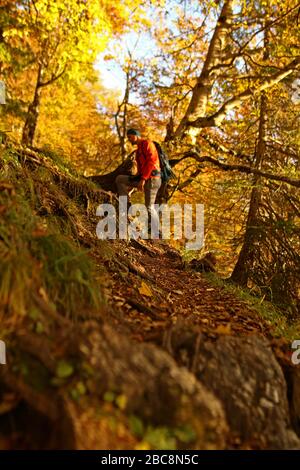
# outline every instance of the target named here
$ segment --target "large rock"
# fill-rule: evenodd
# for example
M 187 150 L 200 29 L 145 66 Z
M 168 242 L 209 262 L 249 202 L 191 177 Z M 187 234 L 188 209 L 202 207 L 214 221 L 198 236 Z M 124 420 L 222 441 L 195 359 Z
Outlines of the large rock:
M 135 415 L 141 418 L 143 422 L 156 426 L 178 427 L 187 425 L 193 428 L 197 436 L 196 441 L 192 444 L 192 448 L 207 449 L 221 449 L 225 447 L 228 428 L 222 406 L 217 398 L 200 383 L 196 379 L 186 368 L 178 366 L 174 360 L 165 352 L 156 346 L 148 344 L 139 345 L 129 342 L 127 338 L 116 333 L 110 326 L 106 325 L 100 328 L 91 323 L 90 326 L 86 326 L 82 336 L 83 342 L 80 348 L 95 373 L 93 380 L 94 393 L 101 397 L 106 392 L 111 391 L 123 397 L 123 411 L 128 415 Z M 82 437 L 80 430 L 78 434 Z
M 275 357 L 268 342 L 264 338 L 253 335 L 242 337 L 222 336 L 215 342 L 209 341 L 191 328 L 184 328 L 180 331 L 175 329 L 169 343 L 173 349 L 172 353 L 180 363 L 190 368 L 201 382 L 220 399 L 225 409 L 228 423 L 232 432 L 240 437 L 242 444 L 260 448 L 281 449 L 300 448 L 300 441 L 291 428 L 290 416 L 287 395 L 287 386 L 282 370 Z M 293 397 L 294 407 L 299 411 L 299 399 L 295 390 L 299 390 L 299 384 L 294 386 Z M 300 378 L 295 376 L 295 383 Z
M 0 380 L 7 388 L 18 394 L 19 399 L 28 406 L 30 416 L 46 416 L 50 435 L 61 437 L 60 448 L 83 449 L 133 449 L 138 442 L 138 436 L 130 428 L 131 418 L 135 419 L 143 426 L 144 432 L 150 429 L 158 432 L 167 432 L 171 435 L 182 434 L 177 443 L 180 448 L 225 449 L 228 429 L 223 408 L 219 400 L 184 367 L 180 367 L 172 357 L 159 347 L 148 344 L 137 344 L 118 332 L 109 325 L 94 321 L 87 321 L 68 330 L 69 334 L 62 343 L 56 338 L 40 340 L 39 335 L 25 333 L 27 338 L 19 339 L 15 346 L 19 353 L 16 357 L 22 358 L 26 354 L 31 365 L 35 365 L 39 380 L 27 382 L 11 362 L 5 373 L 1 373 Z M 61 373 L 67 377 L 58 379 L 56 366 L 62 361 L 54 355 L 64 344 L 63 367 Z M 29 431 L 23 426 L 24 436 Z M 35 383 L 39 384 L 39 390 L 35 389 Z M 33 378 L 33 368 L 29 377 Z M 45 376 L 45 383 L 40 383 Z M 32 420 L 28 420 L 29 428 Z

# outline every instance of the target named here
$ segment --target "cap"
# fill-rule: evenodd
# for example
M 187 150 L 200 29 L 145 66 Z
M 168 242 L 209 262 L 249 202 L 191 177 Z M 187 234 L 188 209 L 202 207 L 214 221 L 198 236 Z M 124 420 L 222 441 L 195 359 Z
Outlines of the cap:
M 139 131 L 133 128 L 131 128 L 127 130 L 127 136 L 130 135 L 134 135 L 139 136 L 141 135 Z

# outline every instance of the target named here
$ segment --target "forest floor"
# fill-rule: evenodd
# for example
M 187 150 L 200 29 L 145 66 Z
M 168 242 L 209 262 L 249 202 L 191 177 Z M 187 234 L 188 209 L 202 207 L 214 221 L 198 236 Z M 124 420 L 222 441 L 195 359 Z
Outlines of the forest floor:
M 269 345 L 283 369 L 291 371 L 291 341 L 281 313 L 277 319 L 268 314 L 269 304 L 258 298 L 238 296 L 238 289 L 213 273 L 197 272 L 167 240 L 99 240 L 96 235 L 96 206 L 113 196 L 86 179 L 77 175 L 55 156 L 30 150 L 3 148 L 1 158 L 0 206 L 2 217 L 0 225 L 0 338 L 7 342 L 8 364 L 0 370 L 0 449 L 30 448 L 127 449 L 144 447 L 150 449 L 191 448 L 197 445 L 204 448 L 264 448 L 293 446 L 295 442 L 287 437 L 285 420 L 289 422 L 284 378 L 275 359 L 270 359 Z M 224 370 L 223 384 L 227 394 L 219 397 L 229 408 L 237 403 L 239 407 L 228 413 L 231 430 L 229 434 L 220 402 L 213 396 L 215 377 L 219 381 L 219 369 Z M 211 361 L 207 359 L 207 376 L 202 384 L 202 363 L 212 344 L 216 349 L 218 370 L 210 370 Z M 272 406 L 272 414 L 265 415 L 263 405 L 274 399 L 268 393 L 275 386 L 283 398 L 283 406 Z M 275 437 L 273 441 L 255 441 L 256 425 L 263 429 L 273 423 L 276 429 L 265 430 L 264 435 Z M 247 432 L 237 445 L 232 436 L 246 428 Z M 231 387 L 242 391 L 239 400 L 233 399 Z M 297 407 L 297 387 L 292 388 L 288 385 Z M 278 425 L 284 430 L 280 440 L 275 442 Z M 257 383 L 250 400 L 246 397 L 253 384 Z M 258 392 L 263 404 L 258 410 L 256 402 Z M 260 385 L 270 381 L 272 385 L 260 391 Z M 222 350 L 224 346 L 229 348 L 224 363 Z M 240 410 L 242 426 L 234 421 Z M 178 338 L 186 340 L 183 348 L 178 347 Z M 190 432 L 189 425 L 194 425 L 197 438 Z M 254 302 L 268 313 L 264 316 Z M 231 368 L 230 355 L 237 364 Z M 245 363 L 239 368 L 240 356 Z M 47 431 L 42 438 L 41 428 Z M 265 354 L 264 364 L 260 359 Z
M 226 281 L 216 283 L 217 274 L 198 272 L 190 268 L 182 259 L 180 253 L 164 240 L 142 240 L 125 242 L 118 240 L 111 241 L 116 258 L 105 262 L 106 268 L 112 275 L 105 289 L 107 299 L 112 308 L 110 314 L 114 317 L 113 321 L 119 331 L 125 333 L 138 342 L 152 342 L 167 349 L 171 348 L 169 334 L 173 325 L 190 325 L 209 340 L 214 340 L 223 335 L 243 336 L 256 333 L 268 338 L 277 357 L 285 363 L 289 363 L 291 355 L 289 340 L 276 333 L 276 321 L 264 318 L 249 301 L 239 298 L 233 286 L 229 289 Z M 93 250 L 92 258 L 97 262 L 97 250 Z

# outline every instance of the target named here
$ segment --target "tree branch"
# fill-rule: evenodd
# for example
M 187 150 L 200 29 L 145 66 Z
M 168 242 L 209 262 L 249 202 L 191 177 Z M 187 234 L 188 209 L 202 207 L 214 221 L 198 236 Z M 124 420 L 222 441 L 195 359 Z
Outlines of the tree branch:
M 242 173 L 257 175 L 263 177 L 267 179 L 272 180 L 283 182 L 295 187 L 300 187 L 300 180 L 298 179 L 290 178 L 284 175 L 276 175 L 263 171 L 244 165 L 234 165 L 223 163 L 214 158 L 209 156 L 203 156 L 202 158 L 196 150 L 186 152 L 180 159 L 173 159 L 169 161 L 172 167 L 179 163 L 185 159 L 190 158 L 194 159 L 199 163 L 209 162 L 225 171 L 238 171 Z
M 260 85 L 255 88 L 249 87 L 243 92 L 224 103 L 218 111 L 214 114 L 208 117 L 201 117 L 193 121 L 187 122 L 187 126 L 199 128 L 219 126 L 225 118 L 228 112 L 232 110 L 242 104 L 242 102 L 247 100 L 253 96 L 273 86 L 285 78 L 292 73 L 295 68 L 300 64 L 300 56 L 295 59 L 283 69 L 271 76 L 264 80 Z
M 223 62 L 222 61 L 222 55 L 231 26 L 231 18 L 233 6 L 233 0 L 225 0 L 212 37 L 210 42 L 202 70 L 193 89 L 193 91 L 191 99 L 187 109 L 176 130 L 175 136 L 179 138 L 188 125 L 188 123 L 190 118 L 200 116 L 205 114 L 207 103 L 214 81 L 221 70 L 214 70 L 213 74 L 209 70 Z
M 60 73 L 56 75 L 52 75 L 50 79 L 48 81 L 42 82 L 39 83 L 39 87 L 44 87 L 49 85 L 60 78 L 65 72 L 67 68 L 67 64 L 66 64 L 63 69 Z
M 209 135 L 201 135 L 201 136 L 210 146 L 212 148 L 217 151 L 221 152 L 239 159 L 246 159 L 248 163 L 251 163 L 253 159 L 250 155 L 239 153 L 231 149 L 226 148 L 223 144 L 212 141 Z
M 203 169 L 199 168 L 195 170 L 185 181 L 178 185 L 177 190 L 181 191 L 192 183 L 195 179 L 202 171 L 202 170 Z

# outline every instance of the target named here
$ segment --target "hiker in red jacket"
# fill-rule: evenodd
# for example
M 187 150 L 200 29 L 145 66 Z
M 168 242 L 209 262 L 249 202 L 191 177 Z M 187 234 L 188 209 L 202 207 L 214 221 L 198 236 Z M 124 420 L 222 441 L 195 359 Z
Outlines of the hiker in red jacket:
M 127 134 L 128 139 L 133 145 L 137 145 L 136 158 L 138 174 L 133 176 L 123 175 L 117 176 L 116 181 L 119 196 L 127 196 L 129 192 L 132 188 L 137 188 L 138 191 L 144 191 L 145 197 L 145 203 L 148 213 L 148 225 L 149 231 L 151 226 L 151 217 L 155 218 L 158 222 L 158 215 L 154 208 L 154 205 L 157 193 L 161 185 L 161 178 L 159 156 L 155 144 L 150 140 L 146 139 L 142 139 L 139 131 L 135 129 L 128 129 Z

